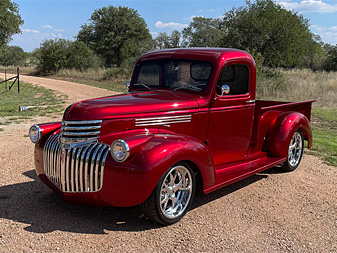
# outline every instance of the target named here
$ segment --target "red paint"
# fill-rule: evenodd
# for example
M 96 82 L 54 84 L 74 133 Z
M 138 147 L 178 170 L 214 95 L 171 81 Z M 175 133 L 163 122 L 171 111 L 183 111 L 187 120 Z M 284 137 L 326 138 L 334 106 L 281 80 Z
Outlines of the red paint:
M 98 193 L 64 193 L 59 190 L 42 174 L 40 178 L 67 201 L 87 204 L 113 206 L 128 206 L 140 204 L 148 197 L 163 174 L 174 164 L 183 160 L 188 162 L 196 172 L 199 172 L 202 178 L 204 192 L 208 193 L 285 161 L 290 138 L 297 129 L 301 129 L 310 147 L 312 140 L 310 125 L 311 101 L 293 103 L 269 101 L 255 101 L 256 81 L 255 63 L 252 57 L 245 52 L 232 49 L 179 49 L 161 50 L 145 54 L 137 62 L 167 59 L 182 59 L 206 61 L 212 64 L 212 72 L 206 88 L 200 92 L 185 90 L 175 91 L 153 87 L 151 91 L 135 88 L 131 81 L 130 94 L 113 96 L 82 101 L 74 104 L 65 112 L 64 119 L 69 121 L 74 120 L 102 120 L 99 142 L 109 144 L 118 139 L 126 140 L 130 148 L 130 156 L 122 163 L 115 162 L 108 153 L 104 170 L 103 187 Z M 215 87 L 223 67 L 232 64 L 245 64 L 249 70 L 249 93 L 240 95 L 226 95 L 222 97 L 216 94 Z M 41 170 L 43 158 L 43 147 L 47 137 L 54 132 L 60 133 L 60 123 L 39 124 L 43 137 L 36 148 L 35 157 L 37 169 Z M 136 119 L 171 117 L 190 116 L 190 121 L 163 125 L 136 126 Z

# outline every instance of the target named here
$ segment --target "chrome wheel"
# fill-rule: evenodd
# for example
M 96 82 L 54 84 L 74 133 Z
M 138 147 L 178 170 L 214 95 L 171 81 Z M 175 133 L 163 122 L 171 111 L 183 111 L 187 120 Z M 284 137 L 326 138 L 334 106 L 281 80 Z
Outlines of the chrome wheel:
M 169 219 L 175 219 L 182 215 L 187 207 L 190 201 L 193 190 L 192 179 L 191 173 L 186 167 L 182 165 L 177 166 L 172 168 L 166 175 L 162 183 L 159 198 L 161 211 L 164 216 Z
M 303 138 L 301 134 L 297 131 L 298 132 L 295 132 L 290 142 L 290 144 L 288 150 L 288 162 L 291 167 L 297 167 L 300 162 L 302 156 L 303 148 Z

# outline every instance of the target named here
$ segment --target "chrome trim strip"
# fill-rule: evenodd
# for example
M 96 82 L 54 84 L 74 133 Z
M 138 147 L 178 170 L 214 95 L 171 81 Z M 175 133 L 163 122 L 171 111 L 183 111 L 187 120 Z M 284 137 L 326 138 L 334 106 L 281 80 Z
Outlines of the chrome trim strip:
M 136 122 L 137 124 L 152 123 L 156 123 L 160 122 L 164 123 L 177 121 L 186 120 L 191 120 L 191 117 L 185 117 L 185 118 L 169 119 L 160 120 L 162 119 L 155 120 L 143 121 Z
M 135 126 L 144 126 L 159 125 L 168 125 L 178 123 L 189 123 L 192 121 L 190 120 L 179 120 L 181 121 L 177 121 L 171 122 L 173 121 L 168 122 L 164 122 L 152 123 L 136 124 Z
M 97 192 L 102 188 L 103 182 L 103 176 L 105 161 L 110 150 L 110 146 L 106 144 L 96 142 L 84 147 L 79 147 L 68 149 L 63 149 L 60 140 L 60 135 L 51 135 L 46 142 L 44 149 L 44 163 L 45 173 L 48 179 L 59 189 L 64 192 Z
M 191 122 L 192 118 L 192 115 L 181 115 L 179 116 L 160 117 L 152 118 L 143 118 L 135 119 L 135 125 L 136 127 L 141 126 L 160 125 L 167 125 L 179 123 L 187 123 Z
M 180 115 L 178 116 L 170 116 L 162 117 L 146 118 L 140 118 L 136 119 L 136 121 L 140 121 L 155 120 L 173 119 L 178 118 L 182 118 L 187 117 L 191 118 L 192 115 Z

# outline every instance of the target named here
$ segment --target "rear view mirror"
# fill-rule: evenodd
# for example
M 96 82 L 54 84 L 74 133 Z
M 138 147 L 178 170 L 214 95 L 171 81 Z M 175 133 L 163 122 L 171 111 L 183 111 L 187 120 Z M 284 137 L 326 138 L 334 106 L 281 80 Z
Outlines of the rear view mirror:
M 130 81 L 127 81 L 126 84 L 126 92 L 130 91 L 129 90 L 130 85 Z
M 225 95 L 223 94 L 227 95 L 230 91 L 230 87 L 227 85 L 222 85 L 221 90 L 221 96 Z

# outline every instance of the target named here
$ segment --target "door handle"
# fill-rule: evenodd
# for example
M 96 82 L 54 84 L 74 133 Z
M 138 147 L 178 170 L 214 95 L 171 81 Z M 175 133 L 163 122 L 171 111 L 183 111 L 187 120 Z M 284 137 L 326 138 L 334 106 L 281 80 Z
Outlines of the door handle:
M 248 104 L 255 103 L 255 100 L 249 100 L 245 102 Z

